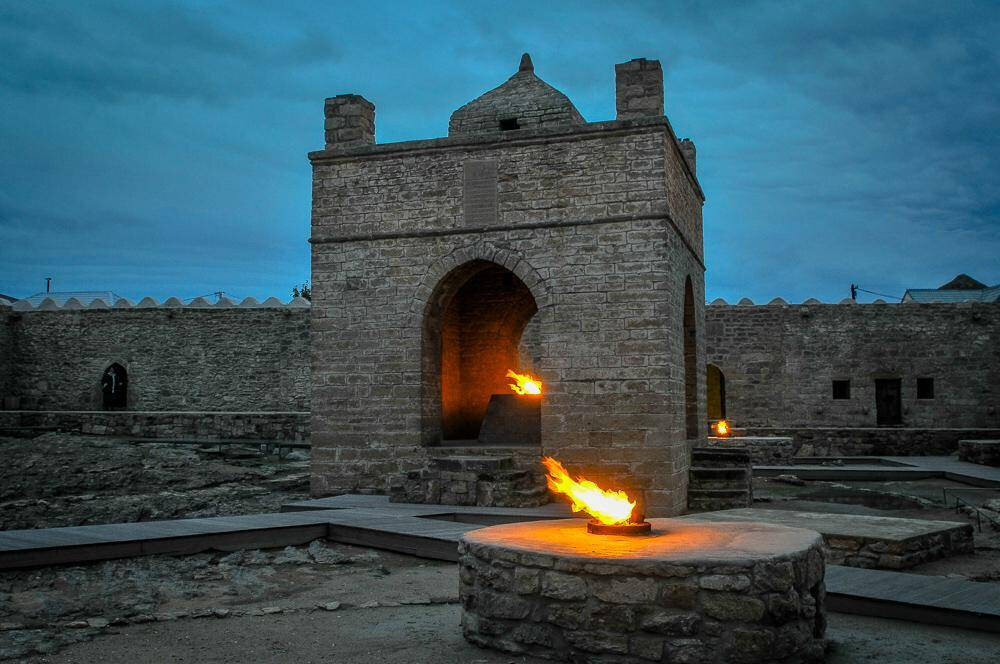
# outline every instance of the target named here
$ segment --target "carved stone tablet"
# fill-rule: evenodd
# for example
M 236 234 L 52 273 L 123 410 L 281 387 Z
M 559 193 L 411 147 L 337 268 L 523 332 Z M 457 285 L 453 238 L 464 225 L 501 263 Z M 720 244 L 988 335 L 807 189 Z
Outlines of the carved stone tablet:
M 464 224 L 471 226 L 479 226 L 497 223 L 497 165 L 495 161 L 476 160 L 464 162 Z

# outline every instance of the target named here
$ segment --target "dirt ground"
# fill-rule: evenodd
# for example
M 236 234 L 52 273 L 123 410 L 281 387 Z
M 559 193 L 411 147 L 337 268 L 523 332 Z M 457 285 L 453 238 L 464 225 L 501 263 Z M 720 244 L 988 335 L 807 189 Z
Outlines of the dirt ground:
M 137 443 L 106 437 L 51 433 L 31 439 L 0 437 L 0 530 L 6 530 L 274 512 L 284 503 L 308 497 L 308 456 L 299 450 L 281 460 L 275 455 L 263 455 L 258 449 L 238 447 L 224 448 L 220 455 L 218 446 L 197 447 L 145 442 Z

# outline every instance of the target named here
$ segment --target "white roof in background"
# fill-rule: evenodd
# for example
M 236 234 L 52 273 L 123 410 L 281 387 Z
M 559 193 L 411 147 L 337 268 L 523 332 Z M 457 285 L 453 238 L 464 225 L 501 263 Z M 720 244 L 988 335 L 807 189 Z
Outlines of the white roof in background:
M 80 302 L 83 306 L 87 306 L 96 299 L 100 299 L 111 306 L 122 297 L 110 291 L 65 291 L 63 292 L 40 292 L 22 300 L 29 302 L 35 307 L 39 306 L 46 298 L 50 298 L 55 302 L 57 306 L 63 306 L 70 298 L 74 298 Z
M 954 302 L 974 301 L 979 302 L 1000 302 L 1000 284 L 984 289 L 907 289 L 902 299 L 905 302 L 909 301 L 921 303 Z

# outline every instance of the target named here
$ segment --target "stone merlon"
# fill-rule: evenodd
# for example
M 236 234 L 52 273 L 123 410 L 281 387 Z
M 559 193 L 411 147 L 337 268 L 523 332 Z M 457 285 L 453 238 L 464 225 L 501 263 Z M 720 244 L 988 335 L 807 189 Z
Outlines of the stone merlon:
M 375 106 L 362 96 L 353 94 L 344 94 L 326 99 L 324 108 L 325 124 L 325 140 L 326 148 L 371 145 L 375 144 Z
M 664 98 L 662 69 L 659 61 L 640 58 L 615 65 L 616 81 L 616 110 L 618 119 L 664 115 Z

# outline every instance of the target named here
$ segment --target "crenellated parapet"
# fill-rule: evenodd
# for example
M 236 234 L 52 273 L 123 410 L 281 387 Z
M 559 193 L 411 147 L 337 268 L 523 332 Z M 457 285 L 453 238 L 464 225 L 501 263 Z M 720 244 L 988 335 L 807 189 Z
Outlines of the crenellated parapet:
M 779 306 L 790 307 L 812 305 L 817 305 L 832 306 L 843 305 L 862 306 L 896 304 L 898 303 L 889 303 L 882 299 L 877 299 L 868 303 L 859 303 L 849 298 L 845 298 L 836 303 L 830 302 L 824 302 L 815 298 L 809 298 L 800 303 L 791 303 L 780 297 L 777 297 L 765 303 L 756 303 L 749 298 L 745 297 L 740 299 L 736 303 L 731 303 L 722 298 L 717 298 L 706 305 L 710 307 L 729 307 L 740 306 L 768 307 Z M 900 304 L 914 304 L 914 302 L 904 302 Z
M 70 298 L 61 305 L 51 298 L 46 298 L 36 306 L 27 300 L 18 300 L 11 305 L 12 310 L 18 312 L 98 310 L 115 309 L 272 309 L 276 308 L 291 309 L 308 309 L 311 305 L 310 301 L 300 297 L 295 297 L 285 303 L 275 297 L 269 297 L 262 302 L 252 297 L 248 297 L 239 302 L 224 296 L 214 303 L 207 300 L 203 297 L 197 297 L 187 303 L 176 297 L 169 297 L 161 303 L 155 299 L 147 296 L 135 303 L 123 297 L 110 303 L 98 298 L 86 305 L 76 298 Z

